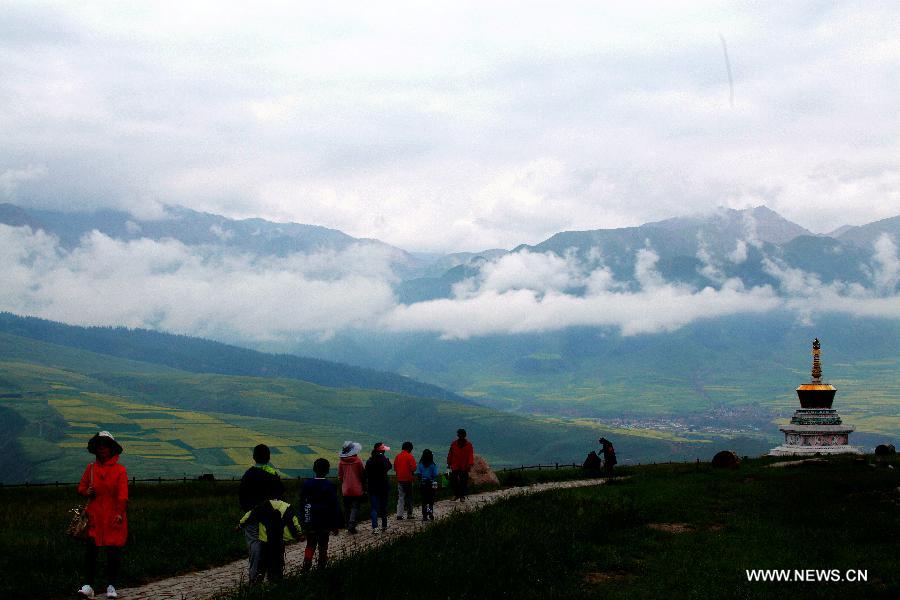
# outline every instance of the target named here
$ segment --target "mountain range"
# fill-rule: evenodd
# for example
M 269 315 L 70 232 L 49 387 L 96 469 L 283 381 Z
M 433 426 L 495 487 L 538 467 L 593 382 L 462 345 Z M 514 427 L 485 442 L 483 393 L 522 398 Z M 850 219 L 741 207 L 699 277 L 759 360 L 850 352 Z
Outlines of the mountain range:
M 821 277 L 823 283 L 838 280 L 870 285 L 872 275 L 864 267 L 872 257 L 874 243 L 883 235 L 900 240 L 900 215 L 862 226 L 844 226 L 827 235 L 816 235 L 763 206 L 745 210 L 722 209 L 707 215 L 672 218 L 635 227 L 560 232 L 537 244 L 518 246 L 510 250 L 497 249 L 446 254 L 414 254 L 376 240 L 353 237 L 335 229 L 296 223 L 277 223 L 256 218 L 237 220 L 176 206 L 167 207 L 163 219 L 140 219 L 122 211 L 66 212 L 30 209 L 3 202 L 0 206 L 0 223 L 15 227 L 25 226 L 54 235 L 65 249 L 76 247 L 85 235 L 95 230 L 116 240 L 173 239 L 189 246 L 210 246 L 262 256 L 282 256 L 327 250 L 338 251 L 359 244 L 387 254 L 400 280 L 396 285 L 401 302 L 450 296 L 452 285 L 470 276 L 483 265 L 511 253 L 526 251 L 536 253 L 575 254 L 589 265 L 601 262 L 611 267 L 618 279 L 632 280 L 637 250 L 651 247 L 659 256 L 659 270 L 666 279 L 701 285 L 720 285 L 719 277 L 711 276 L 704 260 L 713 262 L 722 269 L 718 276 L 742 278 L 747 285 L 778 283 L 762 266 L 762 257 L 771 256 L 790 266 L 805 269 Z
M 772 263 L 810 273 L 826 284 L 838 281 L 870 287 L 874 284 L 871 266 L 876 240 L 885 235 L 894 240 L 900 239 L 900 215 L 862 226 L 844 226 L 827 235 L 816 235 L 763 206 L 745 210 L 723 209 L 708 215 L 673 218 L 636 227 L 560 232 L 537 244 L 519 246 L 508 251 L 502 249 L 446 254 L 413 254 L 376 240 L 355 238 L 337 230 L 314 225 L 269 222 L 262 219 L 237 220 L 178 207 L 168 207 L 164 219 L 139 219 L 125 212 L 106 210 L 87 213 L 69 213 L 24 208 L 10 204 L 0 204 L 0 223 L 46 231 L 57 238 L 62 248 L 72 249 L 92 230 L 122 241 L 142 239 L 175 240 L 192 247 L 216 248 L 259 256 L 285 257 L 292 254 L 344 250 L 351 246 L 361 246 L 387 257 L 397 278 L 393 287 L 399 301 L 406 304 L 453 296 L 454 285 L 477 276 L 481 269 L 506 255 L 524 252 L 575 256 L 587 270 L 601 265 L 609 268 L 613 276 L 633 289 L 639 286 L 634 276 L 638 252 L 647 247 L 658 255 L 656 267 L 663 279 L 695 286 L 719 288 L 726 280 L 737 278 L 748 286 L 770 285 L 777 289 L 780 283 L 773 273 Z

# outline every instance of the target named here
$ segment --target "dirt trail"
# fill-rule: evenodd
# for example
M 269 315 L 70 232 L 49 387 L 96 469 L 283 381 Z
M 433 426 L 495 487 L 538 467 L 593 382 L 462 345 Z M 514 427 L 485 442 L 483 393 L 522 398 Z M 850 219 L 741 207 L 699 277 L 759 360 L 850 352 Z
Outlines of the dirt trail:
M 135 588 L 124 588 L 119 590 L 119 598 L 126 600 L 173 600 L 210 598 L 215 595 L 235 588 L 247 580 L 247 560 L 243 559 L 218 567 L 161 580 Z M 342 530 L 338 536 L 331 539 L 329 546 L 329 558 L 335 560 L 393 540 L 400 536 L 413 534 L 430 525 L 421 521 L 418 505 L 415 519 L 411 520 L 396 521 L 393 516 L 389 516 L 389 528 L 384 534 L 372 535 L 367 520 L 361 523 L 358 534 L 352 536 Z M 606 481 L 601 479 L 589 479 L 538 484 L 522 487 L 516 487 L 470 495 L 465 503 L 444 500 L 435 503 L 435 522 L 457 512 L 475 510 L 504 498 L 556 489 L 565 489 L 599 485 Z M 285 560 L 287 574 L 297 571 L 302 563 L 305 542 L 287 546 Z M 98 594 L 97 598 L 105 598 L 103 594 Z

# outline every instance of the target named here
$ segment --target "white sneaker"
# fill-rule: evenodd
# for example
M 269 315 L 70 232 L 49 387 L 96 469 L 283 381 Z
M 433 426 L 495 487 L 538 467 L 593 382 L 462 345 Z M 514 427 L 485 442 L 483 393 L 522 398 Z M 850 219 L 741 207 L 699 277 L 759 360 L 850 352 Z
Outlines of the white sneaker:
M 372 534 L 375 535 L 379 534 L 381 532 L 379 529 L 375 528 L 372 529 Z
M 77 594 L 79 598 L 83 598 L 92 600 L 96 597 L 94 591 L 90 585 L 84 585 L 78 590 Z
M 108 585 L 106 592 L 106 597 L 109 598 L 118 598 L 118 595 L 116 590 L 113 585 Z

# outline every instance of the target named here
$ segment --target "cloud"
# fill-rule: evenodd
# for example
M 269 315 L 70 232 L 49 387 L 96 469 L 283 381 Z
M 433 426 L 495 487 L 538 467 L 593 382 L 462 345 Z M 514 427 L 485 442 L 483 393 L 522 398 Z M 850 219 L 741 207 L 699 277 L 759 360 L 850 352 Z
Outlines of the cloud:
M 719 271 L 709 273 L 717 277 L 718 287 L 705 287 L 699 290 L 687 285 L 665 281 L 656 268 L 659 257 L 651 247 L 637 250 L 634 276 L 640 285 L 638 291 L 629 291 L 624 282 L 615 281 L 609 269 L 602 265 L 590 267 L 570 252 L 561 257 L 553 254 L 539 255 L 523 251 L 496 261 L 489 271 L 493 276 L 469 279 L 463 291 L 455 297 L 397 306 L 380 320 L 378 326 L 393 331 L 429 331 L 448 339 L 466 339 L 478 336 L 544 332 L 579 326 L 612 327 L 627 335 L 670 332 L 698 320 L 741 314 L 762 314 L 782 309 L 792 310 L 801 322 L 810 323 L 823 314 L 840 313 L 863 317 L 900 318 L 900 297 L 893 291 L 886 295 L 858 284 L 836 281 L 826 285 L 816 275 L 788 266 L 773 258 L 764 257 L 764 270 L 780 283 L 777 289 L 765 285 L 748 288 L 737 278 L 726 279 Z M 877 280 L 896 283 L 896 248 L 879 239 L 881 255 L 874 260 L 882 264 Z M 536 267 L 529 279 L 518 268 L 525 263 Z M 584 294 L 566 292 L 570 288 L 584 288 Z
M 39 231 L 0 225 L 0 258 L 4 265 L 4 285 L 0 291 L 0 309 L 83 325 L 121 325 L 152 328 L 219 339 L 260 342 L 291 339 L 302 331 L 326 335 L 339 329 L 369 324 L 394 305 L 389 260 L 368 247 L 352 247 L 344 251 L 261 259 L 241 254 L 224 254 L 211 249 L 189 247 L 174 240 L 155 241 L 144 238 L 125 242 L 112 239 L 95 231 L 70 252 L 62 250 L 55 239 Z
M 220 225 L 216 224 L 209 227 L 211 233 L 212 233 L 222 241 L 227 241 L 234 237 L 234 232 L 230 230 L 223 229 Z
M 486 263 L 480 271 L 478 286 L 479 291 L 494 291 L 500 293 L 512 290 L 525 289 L 541 293 L 552 291 L 562 291 L 583 285 L 583 267 L 569 255 L 561 257 L 552 253 L 533 253 L 526 250 L 505 255 L 495 261 Z
M 626 335 L 671 332 L 699 320 L 788 309 L 806 323 L 827 312 L 900 319 L 900 296 L 896 292 L 898 265 L 896 246 L 887 238 L 878 239 L 874 268 L 876 287 L 838 281 L 826 285 L 816 276 L 766 257 L 764 270 L 778 281 L 777 289 L 767 285 L 748 287 L 735 277 L 701 289 L 664 279 L 656 267 L 659 257 L 650 246 L 637 250 L 633 276 L 638 286 L 617 279 L 595 251 L 582 258 L 572 251 L 560 255 L 522 250 L 485 263 L 478 274 L 457 286 L 454 297 L 407 304 L 399 304 L 392 287 L 399 281 L 393 271 L 392 249 L 361 242 L 344 250 L 294 254 L 283 257 L 249 255 L 220 246 L 188 246 L 173 240 L 116 240 L 95 231 L 85 236 L 74 249 L 63 249 L 56 238 L 29 228 L 0 225 L 0 264 L 4 264 L 0 309 L 76 324 L 145 327 L 239 343 L 280 344 L 355 330 L 432 333 L 446 339 L 554 331 L 577 326 L 613 328 Z
M 812 290 L 818 290 L 823 288 L 823 284 L 816 274 L 806 272 L 801 269 L 791 267 L 786 265 L 779 260 L 768 257 L 763 257 L 763 270 L 780 282 L 780 287 L 787 295 L 800 296 L 805 296 Z
M 31 181 L 35 181 L 46 177 L 48 172 L 46 167 L 41 165 L 31 165 L 20 169 L 8 169 L 0 173 L 0 191 L 5 199 L 9 200 L 16 199 L 19 188 L 23 185 Z
M 763 260 L 765 271 L 779 281 L 781 292 L 785 299 L 785 306 L 795 312 L 803 323 L 812 325 L 816 316 L 829 313 L 841 313 L 861 317 L 900 319 L 900 296 L 896 292 L 896 248 L 884 243 L 883 235 L 876 245 L 883 253 L 872 258 L 881 266 L 875 269 L 876 288 L 870 290 L 858 283 L 849 283 L 837 280 L 825 285 L 816 275 L 795 268 L 791 268 L 767 257 Z M 892 283 L 894 288 L 886 289 Z
M 896 293 L 896 289 L 900 280 L 900 264 L 896 245 L 887 233 L 883 233 L 874 244 L 875 251 L 873 259 L 876 264 L 873 278 L 877 292 L 887 295 Z
M 737 240 L 734 250 L 730 253 L 728 255 L 729 260 L 734 264 L 742 264 L 748 259 L 748 242 L 744 240 Z
M 656 268 L 659 258 L 658 254 L 650 247 L 639 249 L 636 255 L 635 278 L 638 282 L 644 291 L 651 291 L 665 287 L 665 283 L 662 277 Z
M 765 313 L 779 307 L 782 303 L 770 289 L 758 288 L 748 291 L 727 287 L 717 291 L 709 287 L 695 293 L 672 285 L 634 293 L 602 291 L 582 297 L 554 292 L 540 295 L 532 290 L 516 290 L 503 292 L 487 291 L 466 299 L 442 299 L 397 307 L 381 321 L 381 325 L 391 331 L 428 331 L 439 333 L 443 339 L 465 339 L 476 336 L 554 331 L 575 326 L 596 326 L 617 328 L 625 335 L 674 331 L 695 320 L 743 313 Z

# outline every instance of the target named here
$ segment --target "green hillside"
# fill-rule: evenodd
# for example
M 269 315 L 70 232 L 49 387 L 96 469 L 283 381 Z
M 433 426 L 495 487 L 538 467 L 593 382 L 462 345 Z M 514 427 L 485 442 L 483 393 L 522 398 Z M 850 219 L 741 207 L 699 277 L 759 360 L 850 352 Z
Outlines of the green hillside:
M 334 457 L 343 440 L 354 439 L 368 445 L 382 439 L 392 446 L 409 439 L 419 447 L 445 448 L 458 427 L 466 427 L 478 451 L 495 465 L 581 460 L 600 435 L 615 437 L 623 462 L 705 457 L 714 450 L 716 437 L 696 437 L 610 430 L 593 421 L 572 421 L 511 415 L 485 407 L 374 390 L 325 387 L 293 379 L 234 376 L 186 372 L 162 366 L 128 360 L 0 333 L 0 419 L 5 447 L 0 481 L 72 481 L 79 475 L 87 459 L 85 441 L 100 428 L 112 431 L 127 449 L 123 459 L 134 477 L 178 477 L 211 471 L 220 477 L 243 473 L 254 445 L 265 442 L 273 447 L 273 462 L 288 475 L 307 473 L 315 457 Z M 730 442 L 749 454 L 764 449 L 769 441 L 751 438 Z
M 79 327 L 32 317 L 24 317 L 0 311 L 0 331 L 37 340 L 122 358 L 148 362 L 193 372 L 256 376 L 293 378 L 333 387 L 356 387 L 382 390 L 411 395 L 465 402 L 464 398 L 436 386 L 413 380 L 394 373 L 379 371 L 318 359 L 292 355 L 264 353 L 200 338 L 125 327 Z

